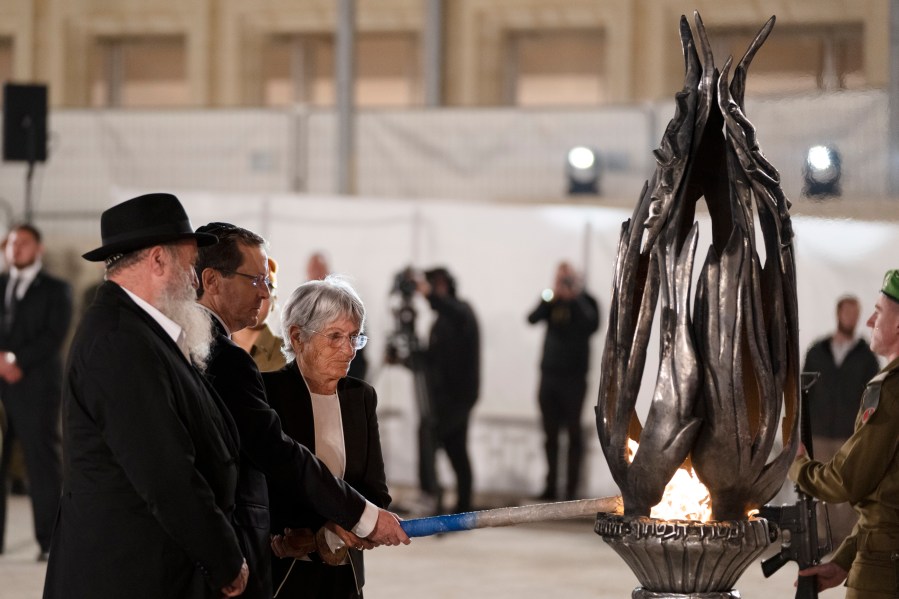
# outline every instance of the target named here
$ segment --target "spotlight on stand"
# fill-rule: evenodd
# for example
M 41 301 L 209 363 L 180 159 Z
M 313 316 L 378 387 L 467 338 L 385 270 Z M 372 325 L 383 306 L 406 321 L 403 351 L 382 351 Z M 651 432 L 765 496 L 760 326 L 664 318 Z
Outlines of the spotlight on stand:
M 567 157 L 566 170 L 568 181 L 568 191 L 569 195 L 582 194 L 599 195 L 599 164 L 597 151 L 584 146 L 576 146 L 569 151 Z
M 841 162 L 840 155 L 834 147 L 821 145 L 817 145 L 809 148 L 803 172 L 805 184 L 803 194 L 809 197 L 821 198 L 829 196 L 839 196 L 841 192 L 840 184 L 841 172 Z

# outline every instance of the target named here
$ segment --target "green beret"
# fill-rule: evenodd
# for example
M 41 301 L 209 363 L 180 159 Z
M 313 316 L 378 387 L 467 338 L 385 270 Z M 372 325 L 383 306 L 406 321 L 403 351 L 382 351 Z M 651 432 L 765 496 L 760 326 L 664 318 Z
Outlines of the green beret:
M 899 302 L 899 270 L 894 269 L 888 271 L 885 275 L 881 290 L 882 293 L 894 301 Z

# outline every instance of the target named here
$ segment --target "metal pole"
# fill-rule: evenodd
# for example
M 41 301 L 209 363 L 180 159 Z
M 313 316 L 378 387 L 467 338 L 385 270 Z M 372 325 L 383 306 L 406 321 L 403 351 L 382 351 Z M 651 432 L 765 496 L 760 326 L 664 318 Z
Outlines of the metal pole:
M 23 124 L 26 134 L 26 151 L 28 163 L 26 174 L 24 205 L 24 219 L 26 223 L 32 223 L 32 183 L 36 158 L 36 129 L 35 124 L 30 115 L 26 115 L 23 120 Z
M 587 220 L 585 224 L 584 232 L 582 262 L 582 272 L 581 270 L 583 290 L 589 288 L 589 276 L 591 264 L 590 258 L 592 254 L 593 227 L 591 221 Z M 588 219 L 590 218 L 588 214 Z
M 442 74 L 443 54 L 443 30 L 444 0 L 426 0 L 423 45 L 423 66 L 424 98 L 425 106 L 436 107 L 443 104 Z
M 337 118 L 336 190 L 338 194 L 355 194 L 354 100 L 355 42 L 355 22 L 356 0 L 338 0 L 335 67 Z
M 888 104 L 889 108 L 888 145 L 889 151 L 888 173 L 889 192 L 892 198 L 899 198 L 899 0 L 890 0 L 890 47 L 889 51 L 890 61 L 889 68 L 890 72 Z
M 298 36 L 291 41 L 290 48 L 291 55 L 290 60 L 290 65 L 291 79 L 293 86 L 293 98 L 294 104 L 305 105 L 311 100 L 310 86 L 312 78 L 310 71 L 310 66 L 312 62 L 309 58 L 309 48 L 306 40 Z

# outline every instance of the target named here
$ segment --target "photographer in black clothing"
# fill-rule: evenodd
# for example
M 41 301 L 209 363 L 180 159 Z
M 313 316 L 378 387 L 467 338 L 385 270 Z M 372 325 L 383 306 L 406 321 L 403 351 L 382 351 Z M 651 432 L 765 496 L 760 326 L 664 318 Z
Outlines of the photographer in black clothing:
M 467 449 L 467 437 L 470 413 L 478 397 L 480 376 L 479 333 L 477 320 L 470 305 L 457 297 L 455 280 L 446 268 L 435 268 L 424 273 L 425 279 L 418 281 L 417 290 L 426 298 L 437 317 L 430 331 L 428 347 L 424 354 L 424 369 L 429 401 L 433 411 L 434 432 L 437 446 L 445 451 L 456 474 L 457 489 L 457 501 L 454 512 L 472 511 L 472 471 Z
M 541 363 L 541 378 L 538 396 L 545 436 L 545 449 L 548 464 L 546 486 L 539 498 L 547 500 L 557 500 L 557 487 L 559 452 L 559 432 L 564 428 L 567 433 L 568 443 L 567 477 L 565 485 L 565 499 L 574 499 L 578 489 L 583 449 L 581 414 L 586 390 L 590 348 L 588 339 L 599 329 L 599 307 L 595 299 L 586 292 L 576 271 L 566 261 L 558 265 L 553 289 L 544 290 L 539 304 L 527 319 L 532 325 L 545 320 L 547 324 Z

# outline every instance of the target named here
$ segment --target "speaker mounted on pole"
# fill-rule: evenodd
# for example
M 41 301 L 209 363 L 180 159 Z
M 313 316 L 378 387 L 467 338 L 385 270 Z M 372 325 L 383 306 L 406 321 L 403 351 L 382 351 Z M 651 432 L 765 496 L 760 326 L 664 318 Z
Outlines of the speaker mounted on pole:
M 3 93 L 3 161 L 45 162 L 47 158 L 47 131 L 48 89 L 46 85 L 5 83 Z
M 27 162 L 24 204 L 25 222 L 32 222 L 32 182 L 35 163 L 47 161 L 47 131 L 48 89 L 46 85 L 38 84 L 23 84 L 5 83 L 3 93 L 3 161 L 22 161 Z

